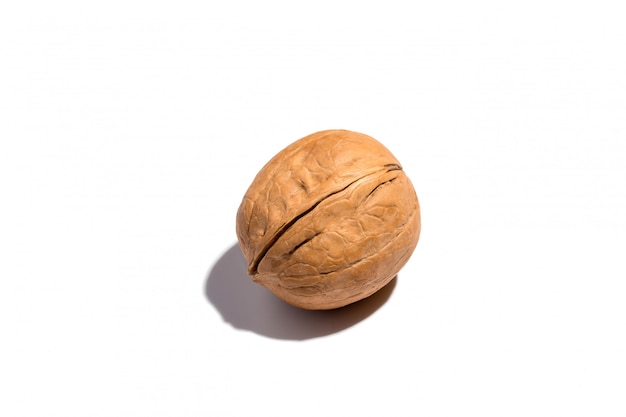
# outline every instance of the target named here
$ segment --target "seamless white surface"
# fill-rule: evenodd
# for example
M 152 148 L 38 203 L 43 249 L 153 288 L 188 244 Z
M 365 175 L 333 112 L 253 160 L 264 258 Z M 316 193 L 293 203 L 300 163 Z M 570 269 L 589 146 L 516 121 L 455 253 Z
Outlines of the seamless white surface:
M 626 416 L 626 223 L 626 32 L 621 1 L 440 2 L 152 2 L 134 0 L 103 2 L 4 2 L 0 17 L 0 416 L 317 416 L 321 415 L 450 416 Z M 398 157 L 416 188 L 422 207 L 422 234 L 416 252 L 394 282 L 372 298 L 335 312 L 306 312 L 289 307 L 249 280 L 235 240 L 235 212 L 246 189 L 263 163 L 289 143 L 315 131 L 333 128 L 356 130 L 379 139 Z

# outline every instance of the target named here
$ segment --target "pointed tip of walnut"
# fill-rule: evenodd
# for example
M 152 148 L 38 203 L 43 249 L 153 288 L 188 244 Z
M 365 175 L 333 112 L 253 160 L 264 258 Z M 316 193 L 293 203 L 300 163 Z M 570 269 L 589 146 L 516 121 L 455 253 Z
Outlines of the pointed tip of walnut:
M 295 141 L 277 154 L 259 172 L 244 196 L 238 211 L 236 227 L 239 244 L 248 263 L 248 273 L 259 283 L 290 304 L 306 309 L 333 309 L 358 301 L 371 295 L 387 284 L 408 261 L 418 242 L 421 228 L 420 209 L 416 193 L 398 160 L 384 145 L 368 135 L 347 130 L 324 130 Z

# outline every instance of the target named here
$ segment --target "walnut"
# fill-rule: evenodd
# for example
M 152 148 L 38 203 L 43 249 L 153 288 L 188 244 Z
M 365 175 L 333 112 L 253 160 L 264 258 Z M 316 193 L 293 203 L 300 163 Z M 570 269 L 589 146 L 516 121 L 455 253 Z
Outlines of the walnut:
M 338 308 L 370 296 L 391 281 L 406 263 L 416 247 L 420 232 L 420 208 L 414 188 L 398 161 L 387 148 L 370 136 L 346 130 L 328 130 L 315 133 L 296 141 L 274 156 L 258 173 L 247 191 L 237 212 L 236 229 L 240 247 L 248 263 L 248 272 L 254 281 L 266 287 L 283 300 L 297 307 L 317 310 Z

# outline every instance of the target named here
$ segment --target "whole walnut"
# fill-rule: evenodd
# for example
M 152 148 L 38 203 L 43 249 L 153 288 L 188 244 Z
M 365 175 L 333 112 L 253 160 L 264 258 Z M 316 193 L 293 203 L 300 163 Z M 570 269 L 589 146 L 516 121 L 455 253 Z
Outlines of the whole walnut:
M 346 130 L 327 130 L 312 134 L 294 142 L 276 155 L 260 170 L 245 195 L 237 213 L 236 228 L 239 245 L 248 263 L 248 272 L 254 281 L 266 287 L 283 300 L 297 307 L 320 310 L 340 307 L 368 297 L 389 283 L 406 263 L 416 247 L 420 232 L 420 208 L 415 190 L 398 161 L 387 148 L 370 136 Z

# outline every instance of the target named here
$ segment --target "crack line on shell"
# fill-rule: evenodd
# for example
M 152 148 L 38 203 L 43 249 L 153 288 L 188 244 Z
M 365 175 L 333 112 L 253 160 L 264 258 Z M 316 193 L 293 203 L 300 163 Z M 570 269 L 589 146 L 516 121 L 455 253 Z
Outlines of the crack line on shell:
M 304 240 L 298 244 L 291 250 L 290 250 L 288 254 L 291 255 L 297 251 L 298 249 L 312 240 L 317 236 L 321 234 L 321 232 L 317 232 L 312 236 Z
M 308 209 L 299 214 L 287 223 L 282 225 L 273 236 L 259 252 L 254 261 L 248 268 L 248 275 L 255 275 L 257 272 L 258 266 L 271 248 L 289 228 L 293 226 L 296 222 L 314 210 L 321 202 L 334 195 L 346 190 L 354 184 L 368 177 L 379 174 L 379 171 L 378 171 L 359 178 L 351 182 L 344 187 L 336 191 L 334 191 L 324 196 L 317 201 Z M 386 172 L 403 169 L 397 164 L 386 164 L 382 167 L 387 168 Z
M 397 176 L 382 182 L 372 189 L 366 197 L 366 199 L 370 197 L 373 194 L 381 187 L 387 184 L 391 183 L 399 177 Z M 390 170 L 386 172 L 390 172 L 394 170 Z
M 262 249 L 257 256 L 254 262 L 250 267 L 248 273 L 251 275 L 256 274 L 258 266 L 269 250 L 284 233 L 300 219 L 312 211 L 323 201 L 327 198 L 335 194 L 342 192 L 360 179 L 357 179 L 341 189 L 334 192 L 330 193 L 314 203 L 311 207 L 293 218 L 290 222 L 282 225 L 275 234 Z
M 394 171 L 394 170 L 398 170 L 402 171 L 403 170 L 401 166 L 398 164 L 393 163 L 391 164 L 385 164 L 384 166 L 385 168 L 389 168 L 387 172 Z

